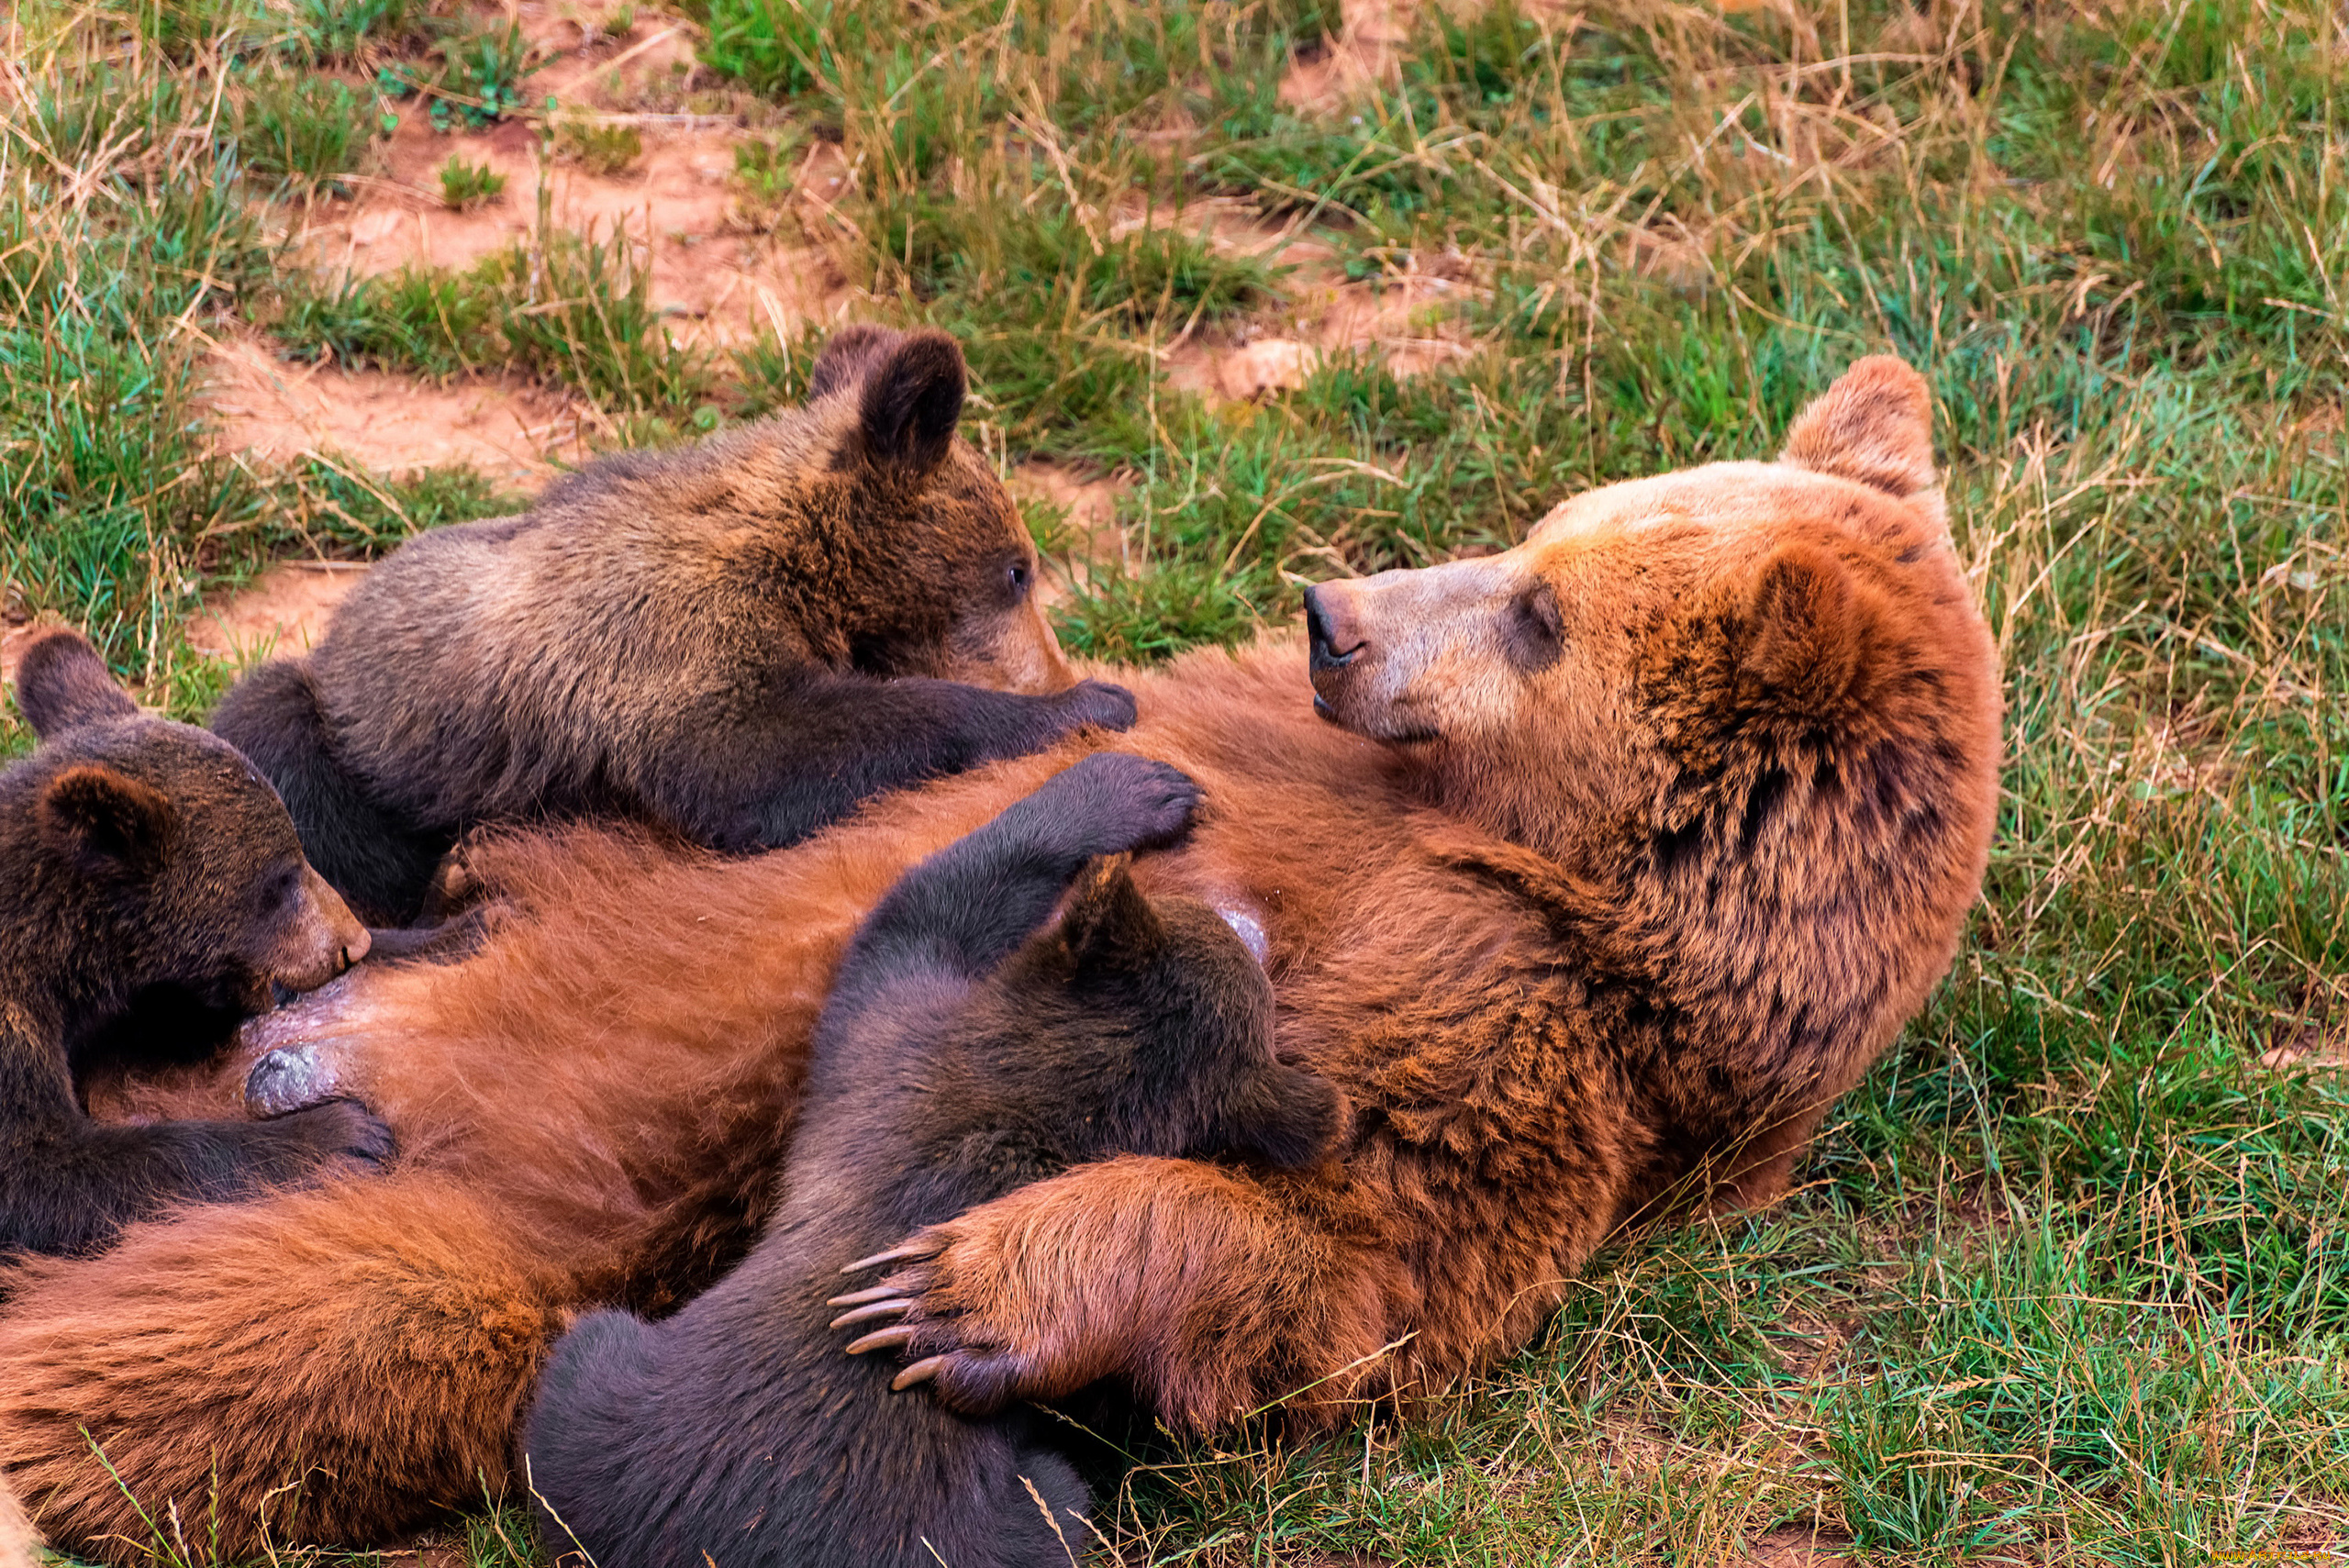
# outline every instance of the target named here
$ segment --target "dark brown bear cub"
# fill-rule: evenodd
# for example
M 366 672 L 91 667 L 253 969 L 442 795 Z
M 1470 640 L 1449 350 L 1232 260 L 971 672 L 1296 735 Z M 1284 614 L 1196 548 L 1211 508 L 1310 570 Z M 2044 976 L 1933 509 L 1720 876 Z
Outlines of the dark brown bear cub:
M 103 1246 L 128 1222 L 183 1200 L 218 1198 L 300 1177 L 338 1154 L 375 1161 L 390 1153 L 389 1131 L 357 1104 L 338 1100 L 263 1122 L 189 1121 L 135 1126 L 92 1123 L 76 1091 L 76 1076 L 99 1059 L 133 1063 L 164 1050 L 135 1026 L 143 1011 L 247 1016 L 268 1008 L 278 985 L 302 991 L 323 984 L 367 951 L 369 935 L 305 861 L 287 813 L 271 789 L 228 745 L 199 729 L 143 717 L 83 638 L 58 632 L 31 645 L 17 673 L 17 702 L 44 744 L 0 775 L 0 1252 L 82 1253 Z
M 807 405 L 676 453 L 618 453 L 552 484 L 527 514 L 436 530 L 408 542 L 367 574 L 306 658 L 259 666 L 224 700 L 212 727 L 252 757 L 283 793 L 314 864 L 371 924 L 404 924 L 417 916 L 437 862 L 475 824 L 584 817 L 642 819 L 718 851 L 745 851 L 791 843 L 889 788 L 1041 749 L 1079 724 L 1129 727 L 1135 708 L 1123 688 L 1074 678 L 1033 596 L 1036 553 L 1001 482 L 955 431 L 966 385 L 961 350 L 945 334 L 852 327 L 836 335 L 813 369 Z
M 1296 1167 L 1323 1153 L 1341 1118 L 1335 1092 L 1321 1079 L 1273 1060 L 1271 987 L 1248 950 L 1215 913 L 1192 900 L 1145 901 L 1119 862 L 1088 862 L 1174 839 L 1187 824 L 1197 789 L 1181 772 L 1127 753 L 1090 756 L 906 875 L 857 931 L 818 1029 L 797 1137 L 782 1178 L 782 1205 L 766 1236 L 737 1271 L 672 1319 L 654 1325 L 612 1311 L 584 1318 L 555 1349 L 528 1426 L 527 1451 L 550 1542 L 625 1568 L 871 1568 L 889 1564 L 1019 1568 L 1068 1560 L 1062 1541 L 1083 1542 L 1087 1490 L 1026 1408 L 972 1421 L 926 1397 L 892 1399 L 885 1358 L 842 1362 L 833 1328 L 879 1306 L 866 1291 L 828 1303 L 847 1267 L 913 1230 L 1075 1163 L 1119 1152 L 1203 1157 L 1230 1152 Z M 1041 929 L 1074 879 L 1079 883 L 1058 926 Z

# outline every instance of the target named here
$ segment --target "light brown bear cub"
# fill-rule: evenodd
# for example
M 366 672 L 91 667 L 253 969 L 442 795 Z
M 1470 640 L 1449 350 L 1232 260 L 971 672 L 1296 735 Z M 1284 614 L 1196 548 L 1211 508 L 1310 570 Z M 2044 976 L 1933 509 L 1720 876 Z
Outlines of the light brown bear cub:
M 954 434 L 966 384 L 960 348 L 943 333 L 852 327 L 837 333 L 813 368 L 808 404 L 682 451 L 618 453 L 552 484 L 527 514 L 435 530 L 408 542 L 366 575 L 308 656 L 256 668 L 224 700 L 212 727 L 252 757 L 284 795 L 313 862 L 372 924 L 402 925 L 417 916 L 438 862 L 465 829 L 484 824 L 593 817 L 644 820 L 713 849 L 738 853 L 792 842 L 886 789 L 1041 748 L 1082 724 L 1124 728 L 1135 710 L 1123 688 L 1073 680 L 1034 596 L 1036 553 L 1005 489 L 983 459 Z

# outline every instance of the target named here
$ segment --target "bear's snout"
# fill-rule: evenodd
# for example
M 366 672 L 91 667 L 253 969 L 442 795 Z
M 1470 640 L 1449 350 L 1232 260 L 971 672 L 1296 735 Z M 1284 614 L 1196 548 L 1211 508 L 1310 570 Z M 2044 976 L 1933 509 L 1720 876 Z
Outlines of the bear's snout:
M 1308 588 L 1304 596 L 1309 648 L 1309 675 L 1315 690 L 1314 706 L 1319 717 L 1335 723 L 1344 722 L 1338 706 L 1344 673 L 1356 662 L 1367 643 L 1358 630 L 1351 595 L 1342 584 L 1326 584 Z
M 1330 584 L 1307 588 L 1304 596 L 1310 649 L 1310 669 L 1316 673 L 1345 666 L 1360 653 L 1365 642 L 1356 630 L 1342 584 Z

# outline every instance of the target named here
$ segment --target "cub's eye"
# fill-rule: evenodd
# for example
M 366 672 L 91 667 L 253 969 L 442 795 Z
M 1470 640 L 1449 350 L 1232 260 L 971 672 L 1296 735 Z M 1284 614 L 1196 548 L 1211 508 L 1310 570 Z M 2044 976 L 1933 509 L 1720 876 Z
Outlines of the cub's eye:
M 1013 562 L 1007 570 L 1007 586 L 1015 598 L 1025 597 L 1030 591 L 1032 578 L 1031 569 L 1024 562 Z
M 286 869 L 264 877 L 260 885 L 258 902 L 260 908 L 265 913 L 281 913 L 299 905 L 301 891 L 301 879 L 297 870 Z
M 1561 654 L 1564 638 L 1563 617 L 1555 595 L 1548 584 L 1540 584 L 1516 596 L 1504 615 L 1501 639 L 1509 658 L 1521 671 L 1531 673 L 1546 667 Z

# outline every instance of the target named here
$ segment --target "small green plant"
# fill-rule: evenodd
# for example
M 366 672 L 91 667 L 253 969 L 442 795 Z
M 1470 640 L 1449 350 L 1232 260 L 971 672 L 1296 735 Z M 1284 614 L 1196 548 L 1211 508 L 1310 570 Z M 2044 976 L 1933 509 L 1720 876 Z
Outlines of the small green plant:
M 349 64 L 374 49 L 395 49 L 420 44 L 424 38 L 425 6 L 417 0 L 295 0 L 292 21 L 294 52 L 316 64 Z
M 375 111 L 345 83 L 327 78 L 288 74 L 266 76 L 250 83 L 238 118 L 237 142 L 247 169 L 253 173 L 312 188 L 328 185 L 354 168 L 375 129 Z
M 423 96 L 435 129 L 446 132 L 463 127 L 478 129 L 513 114 L 524 106 L 524 81 L 539 68 L 532 46 L 517 23 L 502 28 L 464 27 L 440 39 L 431 50 L 437 62 L 384 65 L 377 73 L 378 89 L 388 96 Z
M 507 178 L 485 163 L 479 164 L 468 163 L 461 155 L 453 154 L 437 171 L 443 202 L 450 209 L 462 211 L 495 200 L 503 193 Z
M 707 10 L 707 39 L 698 52 L 702 62 L 719 74 L 740 81 L 751 91 L 779 97 L 791 97 L 840 79 L 843 61 L 863 55 L 868 43 L 865 8 L 843 0 L 708 0 Z
M 767 233 L 782 226 L 794 190 L 797 169 L 798 142 L 789 137 L 753 136 L 734 144 L 736 197 L 730 220 L 746 232 Z
M 267 34 L 267 20 L 259 0 L 136 0 L 131 16 L 139 31 L 174 62 L 186 62 L 217 47 L 224 56 L 232 56 Z
M 612 178 L 627 172 L 643 154 L 640 133 L 632 126 L 596 121 L 572 120 L 558 124 L 553 140 L 557 156 L 596 174 Z

